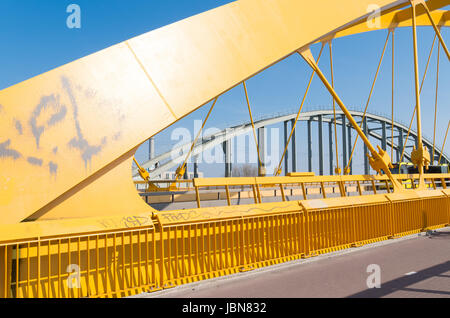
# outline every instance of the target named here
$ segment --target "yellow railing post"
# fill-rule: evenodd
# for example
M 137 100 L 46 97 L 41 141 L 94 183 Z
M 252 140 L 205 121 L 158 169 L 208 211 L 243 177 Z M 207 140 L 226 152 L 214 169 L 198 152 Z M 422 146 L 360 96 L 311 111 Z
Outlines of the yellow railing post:
M 11 288 L 11 284 L 12 262 L 12 249 L 9 245 L 0 246 L 0 298 L 8 298 L 12 297 Z
M 195 186 L 196 197 L 197 207 L 198 208 L 202 207 L 201 206 L 200 195 L 198 186 Z
M 280 183 L 279 185 L 281 193 L 282 199 L 282 201 L 286 201 L 285 193 L 284 191 L 283 184 Z
M 231 206 L 231 201 L 229 187 L 228 185 L 225 186 L 226 192 L 227 202 L 228 206 Z
M 304 200 L 307 200 L 307 192 L 305 184 L 302 182 L 301 185 L 303 196 Z

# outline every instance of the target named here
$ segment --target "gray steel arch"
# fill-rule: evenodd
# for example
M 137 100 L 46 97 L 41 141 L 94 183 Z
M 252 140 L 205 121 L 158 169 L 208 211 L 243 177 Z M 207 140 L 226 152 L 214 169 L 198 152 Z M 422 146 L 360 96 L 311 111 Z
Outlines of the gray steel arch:
M 190 156 L 194 157 L 204 151 L 240 135 L 252 132 L 251 122 L 227 128 L 217 133 L 204 137 L 198 141 L 193 150 Z M 186 143 L 151 159 L 141 165 L 143 168 L 147 169 L 165 160 L 168 160 L 160 165 L 155 169 L 150 172 L 150 177 L 155 178 L 180 163 L 176 159 L 185 155 L 192 143 Z M 322 121 L 330 123 L 334 122 L 333 109 L 327 110 L 317 110 L 305 112 L 300 115 L 298 121 L 318 121 L 318 118 L 322 117 Z M 297 113 L 276 116 L 259 120 L 254 123 L 256 129 L 287 121 L 295 120 Z M 401 151 L 405 140 L 408 127 L 394 120 L 394 128 L 397 134 L 394 138 L 394 149 Z M 366 121 L 371 124 L 375 123 L 388 125 L 389 129 L 391 126 L 391 119 L 380 115 L 366 113 Z M 380 127 L 368 128 L 368 135 L 383 142 L 383 136 L 376 132 Z M 364 113 L 360 111 L 350 110 L 351 115 L 360 123 Z M 340 110 L 336 110 L 336 123 L 342 127 L 343 122 L 340 119 L 344 113 Z M 408 141 L 417 140 L 417 133 L 412 129 Z M 430 149 L 432 149 L 432 142 L 423 137 L 423 144 Z M 444 163 L 450 163 L 449 156 L 444 153 L 442 157 Z M 402 132 L 402 145 L 398 145 L 398 133 Z M 391 147 L 392 143 L 388 135 L 385 141 L 387 146 Z M 436 156 L 441 155 L 441 149 L 436 148 Z M 138 171 L 134 168 L 132 176 L 138 176 Z M 409 153 L 405 152 L 404 158 L 410 160 Z M 353 128 L 346 119 L 345 126 Z M 173 158 L 171 153 L 178 154 L 178 157 Z

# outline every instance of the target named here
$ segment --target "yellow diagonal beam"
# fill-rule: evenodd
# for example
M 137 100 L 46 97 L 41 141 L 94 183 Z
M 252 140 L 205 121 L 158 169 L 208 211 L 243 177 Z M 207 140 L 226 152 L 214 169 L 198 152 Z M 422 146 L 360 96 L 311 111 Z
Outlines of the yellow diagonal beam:
M 436 35 L 438 36 L 440 44 L 441 44 L 447 56 L 448 60 L 450 60 L 450 54 L 448 49 L 443 38 L 442 37 L 440 30 L 440 26 L 439 28 L 434 21 L 433 17 L 432 17 L 427 5 L 423 0 L 418 1 L 416 0 L 416 1 L 422 5 L 425 10 L 428 17 L 432 25 Z
M 256 131 L 253 119 L 250 103 L 247 88 L 246 83 L 247 82 L 243 81 L 243 85 L 247 104 L 249 115 L 251 122 L 253 133 L 254 138 L 257 152 L 259 164 L 260 169 L 258 169 L 258 173 L 261 177 L 261 175 L 265 175 L 265 171 L 263 171 L 263 167 L 261 158 L 260 154 L 259 145 L 257 138 Z
M 437 116 L 438 94 L 439 82 L 439 76 L 440 56 L 440 43 L 438 43 L 437 58 L 436 80 L 435 99 L 435 105 L 434 120 L 433 139 L 433 148 L 432 152 L 431 163 L 434 164 L 435 154 L 435 144 L 436 136 Z
M 207 114 L 204 121 L 203 121 L 201 129 L 198 131 L 196 136 L 183 162 L 179 167 L 176 172 L 176 176 L 175 180 L 177 181 L 183 175 L 185 170 L 185 166 L 189 157 L 192 152 L 195 145 L 202 132 L 211 113 L 218 99 L 218 97 L 216 97 L 213 102 L 211 107 Z
M 316 73 L 323 83 L 329 92 L 333 97 L 344 113 L 353 127 L 364 142 L 368 148 L 372 155 L 371 161 L 372 167 L 380 172 L 383 171 L 388 176 L 392 183 L 395 191 L 401 191 L 403 190 L 401 186 L 397 180 L 393 178 L 391 171 L 389 170 L 390 160 L 389 156 L 382 149 L 378 147 L 380 153 L 377 152 L 367 137 L 361 129 L 342 101 L 328 81 L 318 66 L 309 48 L 305 50 L 299 50 L 298 52 Z
M 422 79 L 420 88 L 419 93 L 421 93 L 427 73 L 434 46 L 436 38 L 436 35 L 435 35 L 431 46 L 427 61 Z M 415 116 L 416 112 L 416 107 L 414 107 L 413 113 L 411 119 L 408 130 L 403 147 L 399 162 L 401 162 L 404 156 L 405 151 L 406 149 L 406 145 L 411 131 Z
M 384 45 L 379 61 L 378 65 L 372 84 L 371 88 L 365 107 L 363 115 L 361 122 L 360 127 L 361 128 L 365 119 L 369 104 L 371 99 L 375 84 L 377 80 L 379 72 L 383 59 L 387 45 L 390 35 L 392 31 L 390 30 L 389 29 Z M 344 170 L 348 172 L 353 156 L 359 136 L 357 135 L 355 139 L 349 159 L 347 165 Z
M 336 105 L 334 98 L 333 99 L 333 109 L 334 123 L 335 139 L 335 143 L 336 159 L 337 165 L 335 171 L 336 174 L 340 175 L 341 171 L 339 161 L 338 144 L 337 131 L 336 110 Z M 328 43 L 329 45 L 330 68 L 331 76 L 331 84 L 334 90 L 334 69 L 333 64 L 332 43 L 332 39 L 330 39 Z
M 441 153 L 438 161 L 438 164 L 440 164 L 440 160 L 441 161 L 444 150 L 444 149 L 450 126 L 450 120 L 449 120 L 446 132 L 444 139 L 443 145 L 441 149 Z

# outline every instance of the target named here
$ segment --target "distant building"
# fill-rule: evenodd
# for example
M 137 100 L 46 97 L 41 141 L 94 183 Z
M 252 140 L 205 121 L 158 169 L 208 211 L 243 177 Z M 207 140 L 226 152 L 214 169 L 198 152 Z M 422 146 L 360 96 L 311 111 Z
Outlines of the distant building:
M 176 172 L 174 171 L 167 171 L 156 177 L 152 178 L 152 180 L 175 180 Z M 147 186 L 146 184 L 137 184 L 136 187 L 137 190 L 144 190 L 148 187 Z M 189 172 L 188 170 L 188 179 L 193 179 L 194 177 L 194 172 Z M 133 177 L 133 181 L 143 181 L 143 179 L 139 176 L 135 176 L 137 177 Z M 160 183 L 159 186 L 164 187 L 166 187 L 170 185 L 167 183 Z M 198 172 L 198 176 L 199 178 L 203 178 L 204 176 L 203 172 Z
M 166 171 L 154 179 L 157 180 L 174 180 L 176 176 L 176 172 L 174 171 Z M 193 179 L 194 177 L 194 172 L 192 172 L 188 171 L 188 179 Z M 203 172 L 198 172 L 198 176 L 199 178 L 203 178 L 204 175 Z

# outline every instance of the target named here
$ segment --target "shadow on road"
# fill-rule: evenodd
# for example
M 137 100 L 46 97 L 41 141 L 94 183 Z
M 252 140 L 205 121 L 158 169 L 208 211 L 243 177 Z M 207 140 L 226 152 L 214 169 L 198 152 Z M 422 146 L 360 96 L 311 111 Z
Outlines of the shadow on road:
M 376 298 L 383 297 L 398 291 L 404 291 L 425 293 L 450 297 L 450 291 L 428 290 L 410 287 L 415 284 L 433 277 L 450 277 L 450 261 L 439 264 L 421 271 L 409 276 L 404 276 L 388 282 L 382 283 L 381 288 L 376 288 L 370 289 L 348 296 L 350 298 Z M 438 233 L 441 235 L 447 235 L 450 233 Z

